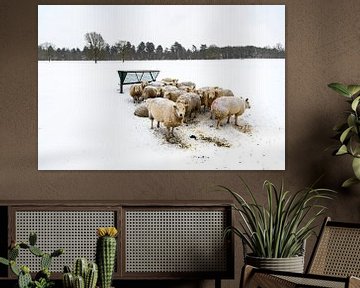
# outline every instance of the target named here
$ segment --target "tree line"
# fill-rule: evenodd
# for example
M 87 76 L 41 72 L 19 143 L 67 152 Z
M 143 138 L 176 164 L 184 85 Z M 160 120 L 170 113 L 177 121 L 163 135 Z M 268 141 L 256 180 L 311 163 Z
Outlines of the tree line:
M 136 46 L 128 41 L 119 41 L 111 46 L 105 42 L 100 34 L 95 32 L 85 33 L 85 45 L 81 51 L 79 48 L 57 48 L 52 44 L 48 42 L 42 44 L 38 46 L 38 60 L 54 61 L 59 60 L 94 60 L 95 64 L 99 60 L 168 60 L 215 59 L 235 59 L 258 58 L 285 58 L 285 48 L 279 43 L 273 47 L 239 46 L 231 46 L 219 47 L 215 45 L 209 45 L 203 44 L 198 47 L 193 44 L 191 48 L 185 48 L 177 41 L 170 47 L 164 47 L 161 45 L 156 45 L 151 42 L 141 42 Z

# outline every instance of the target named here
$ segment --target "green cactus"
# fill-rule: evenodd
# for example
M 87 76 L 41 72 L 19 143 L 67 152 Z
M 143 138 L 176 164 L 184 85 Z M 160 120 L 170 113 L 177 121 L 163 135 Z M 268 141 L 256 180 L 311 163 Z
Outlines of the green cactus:
M 80 279 L 81 277 L 84 287 L 85 288 L 95 288 L 96 286 L 98 275 L 98 269 L 96 264 L 92 262 L 88 264 L 87 258 L 78 258 L 74 263 L 74 271 L 72 274 L 69 266 L 64 266 L 63 280 L 63 284 L 64 288 L 75 288 L 75 279 L 78 283 L 76 285 L 83 287 Z
M 85 288 L 85 285 L 84 280 L 82 276 L 77 275 L 77 276 L 74 277 L 74 286 L 72 287 L 77 288 Z
M 0 257 L 0 263 L 8 266 L 10 263 L 11 262 L 7 259 L 2 257 Z
M 35 246 L 37 241 L 37 234 L 35 232 L 31 232 L 29 236 L 29 243 L 31 246 Z
M 74 286 L 74 277 L 72 273 L 71 272 L 67 272 L 65 273 L 64 273 L 62 278 L 63 282 L 63 287 L 66 288 L 73 288 Z
M 49 269 L 52 261 L 52 258 L 50 254 L 44 253 L 42 257 L 41 256 L 41 260 L 40 265 L 41 269 L 45 269 L 45 268 Z
M 8 251 L 8 254 L 9 260 L 13 260 L 15 261 L 19 254 L 19 247 L 17 244 L 16 246 Z
M 24 269 L 25 267 L 22 267 L 21 271 L 18 278 L 18 284 L 19 288 L 29 288 L 30 284 L 32 283 L 32 279 L 30 273 L 29 274 L 29 269 L 30 268 L 26 267 L 27 269 Z
M 75 262 L 74 268 L 74 272 L 75 276 L 80 276 L 84 279 L 85 279 L 86 273 L 88 266 L 88 262 L 86 258 L 78 258 Z
M 34 255 L 38 257 L 42 257 L 43 255 L 45 253 L 41 251 L 38 247 L 34 246 L 29 246 L 29 251 Z
M 110 288 L 111 286 L 112 276 L 114 269 L 116 254 L 116 238 L 109 236 L 102 236 L 97 239 L 96 256 L 97 263 L 99 271 L 99 282 L 101 288 Z
M 98 277 L 98 267 L 96 263 L 89 263 L 85 278 L 85 288 L 95 288 L 96 286 L 97 281 Z
M 21 272 L 20 268 L 19 268 L 14 260 L 12 260 L 10 262 L 9 261 L 10 267 L 13 273 L 17 276 L 19 276 L 20 272 Z
M 39 288 L 47 288 L 52 286 L 53 282 L 50 281 L 50 273 L 49 268 L 53 257 L 59 256 L 64 253 L 63 249 L 59 249 L 50 254 L 45 253 L 35 246 L 37 237 L 35 233 L 31 233 L 29 237 L 29 244 L 23 242 L 17 243 L 15 241 L 11 241 L 11 244 L 8 253 L 8 259 L 0 257 L 0 263 L 6 265 L 10 266 L 10 268 L 15 275 L 18 276 L 18 284 L 19 288 L 28 288 L 32 287 Z M 41 257 L 41 264 L 40 262 L 41 270 L 35 275 L 35 281 L 32 280 L 29 267 L 25 266 L 19 267 L 16 262 L 20 249 L 28 250 L 29 252 L 38 257 Z

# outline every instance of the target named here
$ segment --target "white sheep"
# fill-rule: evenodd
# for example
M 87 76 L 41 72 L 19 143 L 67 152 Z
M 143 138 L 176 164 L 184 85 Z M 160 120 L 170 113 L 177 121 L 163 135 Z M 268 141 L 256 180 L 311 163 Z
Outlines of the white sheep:
M 165 78 L 161 80 L 164 84 L 165 85 L 171 85 L 176 86 L 178 82 L 178 79 L 172 78 L 168 78 L 170 77 L 166 78 Z
M 234 96 L 234 95 L 233 91 L 229 89 L 218 88 L 216 89 L 215 90 L 215 98 L 217 98 L 225 96 Z
M 140 98 L 140 100 L 145 100 L 149 98 L 154 98 L 159 97 L 161 92 L 160 88 L 152 86 L 148 85 L 150 86 L 146 86 L 143 90 L 142 95 Z
M 201 106 L 205 107 L 203 111 L 205 112 L 207 108 L 209 109 L 211 108 L 211 104 L 215 98 L 216 97 L 215 92 L 216 87 L 204 87 L 200 88 L 196 91 L 199 96 L 200 96 L 201 102 Z
M 211 113 L 214 115 L 217 122 L 216 128 L 218 129 L 221 121 L 227 117 L 227 123 L 231 122 L 230 121 L 230 117 L 235 114 L 235 125 L 238 126 L 237 120 L 238 116 L 242 115 L 245 111 L 245 110 L 250 108 L 250 104 L 248 100 L 248 98 L 244 100 L 243 98 L 233 97 L 220 97 L 216 99 L 215 99 L 211 107 Z
M 144 89 L 148 84 L 148 82 L 144 81 L 138 84 L 135 84 L 131 85 L 130 90 L 129 92 L 131 97 L 133 97 L 134 103 L 137 102 L 139 102 L 142 95 Z
M 147 105 L 147 103 L 143 103 L 141 104 L 135 109 L 134 114 L 135 115 L 139 117 L 148 117 L 149 115 Z
M 149 113 L 149 117 L 151 120 L 151 129 L 153 129 L 153 121 L 156 120 L 158 129 L 160 126 L 161 121 L 167 129 L 169 137 L 170 133 L 174 136 L 174 128 L 179 126 L 182 124 L 183 120 L 186 110 L 185 106 L 181 103 L 175 103 L 170 100 L 162 98 L 156 98 L 152 99 L 148 99 L 147 102 L 146 101 Z
M 193 117 L 196 117 L 196 112 L 201 110 L 201 100 L 199 95 L 195 93 L 189 92 L 191 93 L 185 93 L 180 95 L 177 100 L 176 103 L 182 103 L 185 105 L 186 109 L 185 118 L 184 120 L 189 120 Z
M 192 92 L 196 87 L 196 84 L 193 82 L 190 81 L 187 81 L 183 82 L 177 83 L 177 87 L 179 88 L 185 86 L 191 88 Z
M 164 92 L 163 97 L 170 100 L 174 102 L 178 101 L 177 100 L 180 96 L 181 95 L 187 92 L 184 91 L 179 89 L 175 89 L 173 90 L 169 90 Z

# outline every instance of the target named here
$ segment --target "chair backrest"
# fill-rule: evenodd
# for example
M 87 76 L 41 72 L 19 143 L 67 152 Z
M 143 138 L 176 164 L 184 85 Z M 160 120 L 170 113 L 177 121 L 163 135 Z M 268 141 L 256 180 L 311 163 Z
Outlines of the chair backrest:
M 360 224 L 351 223 L 333 222 L 330 218 L 326 218 L 322 228 L 312 256 L 311 257 L 307 271 L 307 273 L 322 275 L 337 276 L 353 276 L 360 277 Z

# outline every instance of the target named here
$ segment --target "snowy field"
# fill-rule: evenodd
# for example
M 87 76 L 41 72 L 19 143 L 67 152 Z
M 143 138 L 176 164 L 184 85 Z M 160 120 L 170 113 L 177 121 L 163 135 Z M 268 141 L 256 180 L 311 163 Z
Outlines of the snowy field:
M 246 60 L 136 61 L 120 62 L 115 61 L 97 62 L 38 62 L 38 170 L 281 170 L 285 169 L 285 59 L 248 59 Z M 181 81 L 194 81 L 198 87 L 207 86 L 218 86 L 230 89 L 238 96 L 249 98 L 251 106 L 239 119 L 240 128 L 235 126 L 233 116 L 230 123 L 216 129 L 215 121 L 209 119 L 209 112 L 200 115 L 188 124 L 175 128 L 176 138 L 169 142 L 165 136 L 166 128 L 150 130 L 150 119 L 133 116 L 136 106 L 129 95 L 129 85 L 124 86 L 124 94 L 119 94 L 119 78 L 116 70 L 140 70 L 142 69 L 161 70 L 157 80 L 167 77 L 177 78 Z

